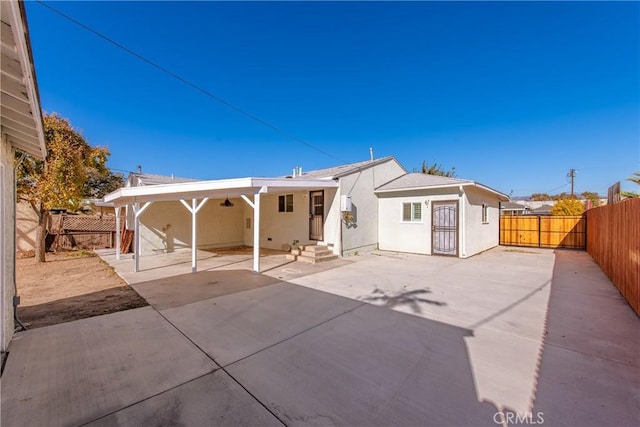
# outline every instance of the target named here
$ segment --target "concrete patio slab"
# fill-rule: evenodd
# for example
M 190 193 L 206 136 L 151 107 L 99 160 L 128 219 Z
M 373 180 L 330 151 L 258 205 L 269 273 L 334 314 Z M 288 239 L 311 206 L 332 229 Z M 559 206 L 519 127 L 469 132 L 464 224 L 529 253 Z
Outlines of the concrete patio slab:
M 80 425 L 216 370 L 216 365 L 150 307 L 136 309 L 32 330 L 17 334 L 10 346 L 10 353 L 2 378 L 2 426 L 49 426 Z
M 161 311 L 163 315 L 220 365 L 224 366 L 288 339 L 296 335 L 353 309 L 363 303 L 285 283 L 273 285 L 227 295 Z
M 141 255 L 140 260 L 140 271 L 136 273 L 133 272 L 134 259 L 132 254 L 122 254 L 120 260 L 116 260 L 116 255 L 114 249 L 101 249 L 95 251 L 103 260 L 113 267 L 118 274 L 130 285 L 182 275 L 190 274 L 192 270 L 192 258 L 191 249 L 179 248 L 172 252 L 149 255 Z M 247 270 L 252 272 L 253 262 L 252 254 L 220 254 L 202 250 L 197 250 L 197 272 L 219 269 Z M 285 253 L 275 253 L 271 251 L 260 256 L 261 272 L 293 263 L 285 259 Z
M 548 334 L 546 338 L 538 382 L 535 412 L 543 413 L 549 424 L 562 425 L 600 426 L 604 425 L 627 426 L 640 426 L 640 320 L 615 288 L 593 261 L 587 253 L 576 251 L 556 251 L 556 261 L 548 315 Z
M 248 270 L 211 270 L 168 277 L 145 282 L 137 283 L 131 286 L 149 303 L 158 310 L 187 304 L 232 293 L 238 292 L 278 283 L 277 279 L 264 275 L 257 275 Z
M 310 270 L 298 263 L 280 264 L 276 257 L 264 278 L 239 269 L 244 260 L 183 277 L 185 264 L 161 266 L 152 271 L 172 278 L 141 285 L 155 306 L 20 333 L 15 337 L 2 379 L 2 423 L 8 425 L 79 425 L 93 421 L 98 425 L 195 425 L 230 424 L 267 425 L 277 420 L 287 425 L 496 425 L 500 420 L 498 411 L 532 417 L 516 424 L 554 425 L 637 425 L 640 418 L 640 320 L 585 252 L 498 248 L 466 260 L 391 253 L 366 254 L 339 261 L 341 266 Z M 211 358 L 226 366 L 219 370 Z
M 204 376 L 109 415 L 87 425 L 95 427 L 104 426 L 136 427 L 141 426 L 234 426 L 282 426 L 281 422 L 253 398 L 224 372 L 219 370 L 213 373 Z
M 613 361 L 635 366 L 640 366 L 640 320 L 607 277 L 587 253 L 576 251 L 556 251 L 556 262 L 554 270 L 554 285 L 552 289 L 553 298 L 550 302 L 550 327 L 546 340 L 548 344 L 561 347 Z
M 369 305 L 363 305 L 299 335 L 229 366 L 227 370 L 268 407 L 287 425 L 407 425 L 495 425 L 492 418 L 497 409 L 492 405 L 478 402 L 463 337 L 471 333 L 467 330 Z
M 491 402 L 499 408 L 510 408 L 524 414 L 531 411 L 535 395 L 536 381 L 545 330 L 546 313 L 554 262 L 553 250 L 538 249 L 526 250 L 499 247 L 468 259 L 381 252 L 376 252 L 351 258 L 354 262 L 338 269 L 294 279 L 293 283 L 382 306 L 398 311 L 468 329 L 478 333 L 465 339 L 473 372 L 478 400 Z

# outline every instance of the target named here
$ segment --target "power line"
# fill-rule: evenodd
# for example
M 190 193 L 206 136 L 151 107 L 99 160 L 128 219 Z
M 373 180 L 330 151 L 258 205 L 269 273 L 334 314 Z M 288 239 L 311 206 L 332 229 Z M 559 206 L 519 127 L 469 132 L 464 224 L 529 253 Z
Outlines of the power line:
M 142 61 L 188 86 L 215 100 L 229 108 L 262 125 L 298 143 L 343 163 L 348 165 L 348 162 L 335 156 L 328 152 L 311 144 L 257 116 L 246 111 L 226 100 L 164 67 L 138 53 L 81 22 L 40 0 L 34 0 L 39 4 L 84 29 Z
M 548 194 L 555 191 L 567 186 L 567 185 L 571 184 L 568 182 L 564 184 L 553 189 L 545 191 L 545 192 L 543 193 Z

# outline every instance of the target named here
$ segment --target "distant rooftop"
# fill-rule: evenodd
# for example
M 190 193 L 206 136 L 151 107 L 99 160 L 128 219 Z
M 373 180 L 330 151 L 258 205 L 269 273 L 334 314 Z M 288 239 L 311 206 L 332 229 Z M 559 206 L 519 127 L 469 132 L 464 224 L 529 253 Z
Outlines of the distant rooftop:
M 193 182 L 198 181 L 197 179 L 176 177 L 143 173 L 130 173 L 128 180 L 130 184 L 132 179 L 136 179 L 135 186 L 149 185 L 168 184 L 189 182 Z

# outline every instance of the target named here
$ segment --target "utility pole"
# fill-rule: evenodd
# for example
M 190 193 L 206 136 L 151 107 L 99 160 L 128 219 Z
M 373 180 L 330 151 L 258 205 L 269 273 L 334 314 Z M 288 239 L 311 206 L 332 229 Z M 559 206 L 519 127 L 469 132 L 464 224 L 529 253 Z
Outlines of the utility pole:
M 576 170 L 572 168 L 571 168 L 568 174 L 567 175 L 571 180 L 571 195 L 573 198 L 574 194 L 574 181 Z

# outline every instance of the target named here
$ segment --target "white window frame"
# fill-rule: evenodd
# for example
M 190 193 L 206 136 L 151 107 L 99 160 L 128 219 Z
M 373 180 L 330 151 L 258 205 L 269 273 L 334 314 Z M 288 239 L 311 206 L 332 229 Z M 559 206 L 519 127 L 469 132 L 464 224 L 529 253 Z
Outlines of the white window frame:
M 294 210 L 294 195 L 292 194 L 285 194 L 283 195 L 279 195 L 278 198 L 278 212 L 281 213 L 292 213 Z M 283 201 L 283 210 L 281 210 L 281 197 Z M 287 200 L 290 196 L 290 200 L 291 204 L 287 203 Z
M 422 223 L 424 215 L 424 210 L 421 202 L 402 202 L 401 213 L 401 222 L 406 223 Z M 405 219 L 405 215 L 404 214 L 406 205 L 410 205 L 410 220 Z M 420 210 L 420 218 L 416 218 L 416 206 L 419 206 Z
M 485 203 L 483 203 L 482 206 L 482 210 L 481 214 L 482 224 L 489 224 L 489 206 Z

